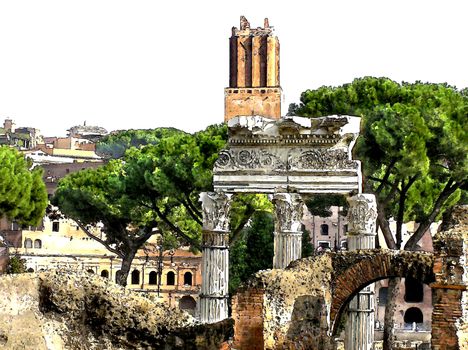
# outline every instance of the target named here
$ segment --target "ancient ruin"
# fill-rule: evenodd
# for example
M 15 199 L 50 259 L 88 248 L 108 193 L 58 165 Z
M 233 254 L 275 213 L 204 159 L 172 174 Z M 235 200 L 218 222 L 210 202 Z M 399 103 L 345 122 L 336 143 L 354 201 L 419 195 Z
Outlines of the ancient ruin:
M 374 313 L 372 282 L 389 277 L 410 277 L 432 286 L 439 304 L 448 303 L 453 310 L 450 320 L 433 317 L 433 330 L 446 323 L 440 337 L 433 337 L 433 347 L 439 349 L 459 349 L 466 334 L 466 236 L 453 239 L 459 245 L 450 250 L 438 249 L 435 254 L 414 252 L 374 250 L 377 210 L 374 195 L 361 193 L 361 176 L 360 161 L 352 159 L 351 151 L 359 133 L 359 118 L 350 116 L 333 116 L 311 119 L 295 117 L 281 117 L 271 112 L 271 96 L 264 98 L 266 104 L 258 104 L 259 92 L 281 92 L 279 85 L 279 43 L 266 19 L 265 27 L 252 30 L 245 17 L 241 17 L 240 29 L 233 28 L 230 51 L 230 87 L 226 89 L 225 119 L 228 123 L 229 133 L 228 146 L 221 152 L 213 170 L 214 192 L 200 195 L 204 214 L 203 237 L 204 261 L 201 301 L 201 322 L 214 323 L 228 316 L 229 212 L 231 196 L 240 193 L 269 193 L 275 208 L 274 259 L 273 270 L 259 273 L 238 292 L 233 301 L 233 317 L 236 323 L 233 349 L 333 349 L 336 345 L 333 338 L 337 331 L 341 313 L 348 305 L 348 319 L 345 344 L 346 349 L 371 349 L 373 345 Z M 303 200 L 306 195 L 334 193 L 346 195 L 350 204 L 348 237 L 349 253 L 329 253 L 319 257 L 299 261 L 301 249 L 301 225 Z M 450 342 L 439 340 L 449 333 Z M 267 50 L 261 51 L 262 43 L 267 42 Z M 439 308 L 435 305 L 435 316 Z

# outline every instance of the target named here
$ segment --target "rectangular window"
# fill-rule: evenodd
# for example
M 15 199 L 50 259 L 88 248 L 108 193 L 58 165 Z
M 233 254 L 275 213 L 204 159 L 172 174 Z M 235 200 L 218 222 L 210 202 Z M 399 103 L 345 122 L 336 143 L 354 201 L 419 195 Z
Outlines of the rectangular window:
M 52 224 L 52 231 L 55 232 L 59 232 L 59 223 L 58 221 L 54 221 Z

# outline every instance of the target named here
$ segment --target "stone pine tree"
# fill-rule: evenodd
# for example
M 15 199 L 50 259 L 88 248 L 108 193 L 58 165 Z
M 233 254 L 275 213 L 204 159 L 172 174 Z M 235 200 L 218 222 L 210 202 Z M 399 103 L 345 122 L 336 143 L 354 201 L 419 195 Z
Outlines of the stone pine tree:
M 434 221 L 439 220 L 442 214 L 461 199 L 463 192 L 467 190 L 468 161 L 468 94 L 466 90 L 460 91 L 445 84 L 413 83 L 397 83 L 389 79 L 366 77 L 338 87 L 323 87 L 316 90 L 308 90 L 301 94 L 301 104 L 291 106 L 290 114 L 312 117 L 335 114 L 362 116 L 362 132 L 355 148 L 355 158 L 362 160 L 364 177 L 364 191 L 376 194 L 378 208 L 378 225 L 389 248 L 415 250 L 419 241 Z M 391 280 L 389 284 L 389 294 L 394 297 L 387 304 L 385 319 L 384 338 L 384 349 L 391 349 L 393 343 L 392 324 L 398 280 Z M 402 236 L 402 228 L 403 222 L 414 220 L 420 224 L 403 247 Z M 395 218 L 397 224 L 395 237 L 391 233 L 388 221 L 390 217 Z
M 173 129 L 165 129 L 158 132 L 150 132 L 151 136 L 160 135 L 143 146 L 128 148 L 122 158 L 110 160 L 105 166 L 95 169 L 88 169 L 69 175 L 60 181 L 53 201 L 65 216 L 73 218 L 89 236 L 99 242 L 122 259 L 122 267 L 116 282 L 125 286 L 132 261 L 138 251 L 155 232 L 161 233 L 172 246 L 179 244 L 188 245 L 195 249 L 200 249 L 202 217 L 199 200 L 199 192 L 212 190 L 212 168 L 220 150 L 225 144 L 227 137 L 227 127 L 215 125 L 193 135 Z M 244 198 L 235 200 L 234 209 L 233 232 L 240 232 L 255 209 L 251 208 L 258 202 Z M 103 223 L 104 237 L 96 236 L 89 228 L 100 222 Z M 118 144 L 118 137 L 111 141 Z
M 47 204 L 47 194 L 45 185 L 42 179 L 42 169 L 38 168 L 32 169 L 32 163 L 16 150 L 8 147 L 2 146 L 0 149 L 0 217 L 4 216 L 10 220 L 16 222 L 21 225 L 30 225 L 34 226 L 38 224 L 44 215 Z

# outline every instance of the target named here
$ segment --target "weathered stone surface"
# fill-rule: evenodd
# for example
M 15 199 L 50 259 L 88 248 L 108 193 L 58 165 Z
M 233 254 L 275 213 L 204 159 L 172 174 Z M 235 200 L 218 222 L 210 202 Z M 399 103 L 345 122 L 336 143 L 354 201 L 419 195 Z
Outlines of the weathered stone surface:
M 230 136 L 227 147 L 221 151 L 213 169 L 213 183 L 215 190 L 221 190 L 230 193 L 242 192 L 255 193 L 275 193 L 279 191 L 302 193 L 338 193 L 347 194 L 360 191 L 361 177 L 360 162 L 352 159 L 351 151 L 359 133 L 359 118 L 350 116 L 330 116 L 314 119 L 295 117 L 284 117 L 277 121 L 267 119 L 260 116 L 242 116 L 233 118 L 228 122 Z
M 376 280 L 396 276 L 405 277 L 409 276 L 426 283 L 434 282 L 433 267 L 433 257 L 431 253 L 399 251 L 384 251 L 375 249 L 349 252 L 329 253 L 292 262 L 286 270 L 275 269 L 259 272 L 243 286 L 233 300 L 233 317 L 236 324 L 233 349 L 244 349 L 247 343 L 253 349 L 331 349 L 335 346 L 332 335 L 336 332 L 341 313 L 346 305 L 363 287 Z
M 203 243 L 202 278 L 203 282 L 200 297 L 200 317 L 202 322 L 207 323 L 212 323 L 221 321 L 228 317 L 228 302 L 229 266 L 229 215 L 231 204 L 231 198 L 232 194 L 227 194 L 223 192 L 202 192 L 199 197 L 202 203 L 203 217 L 203 228 L 202 237 Z
M 432 332 L 431 344 L 434 349 L 445 350 L 459 349 L 468 350 L 468 223 L 468 205 L 453 208 L 450 216 L 445 218 L 440 230 L 435 236 L 433 241 L 435 256 L 434 271 L 436 279 L 435 283 L 431 285 L 433 293 Z
M 156 303 L 138 293 L 127 290 L 106 279 L 85 272 L 57 271 L 52 270 L 38 274 L 25 274 L 10 276 L 1 276 L 0 281 L 0 346 L 4 349 L 107 349 L 218 349 L 231 332 L 232 325 L 229 320 L 211 325 L 200 325 L 188 314 L 180 310 Z

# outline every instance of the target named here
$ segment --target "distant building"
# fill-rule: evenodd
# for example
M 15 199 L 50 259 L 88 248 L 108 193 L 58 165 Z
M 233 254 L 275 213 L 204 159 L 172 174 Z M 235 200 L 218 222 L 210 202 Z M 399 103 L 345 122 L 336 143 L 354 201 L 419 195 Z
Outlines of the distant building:
M 30 227 L 22 229 L 5 225 L 10 225 L 4 221 L 0 225 L 0 229 L 17 228 L 10 231 L 11 246 L 10 255 L 17 254 L 26 261 L 27 272 L 35 272 L 55 268 L 65 268 L 85 270 L 91 273 L 97 274 L 115 281 L 117 272 L 121 267 L 121 259 L 109 251 L 102 245 L 90 237 L 72 220 L 67 219 L 51 220 L 45 216 L 41 227 Z M 184 309 L 197 316 L 198 295 L 201 283 L 201 254 L 193 254 L 187 249 L 182 248 L 174 251 L 162 251 L 158 249 L 156 237 L 154 237 L 146 249 L 139 250 L 133 262 L 127 282 L 127 288 L 150 294 L 161 301 Z M 93 233 L 104 237 L 97 227 Z
M 101 138 L 108 134 L 107 130 L 101 127 L 97 126 L 88 126 L 85 121 L 83 125 L 75 126 L 71 127 L 68 131 L 69 132 L 68 136 L 71 138 L 80 139 L 85 139 L 95 143 Z
M 3 128 L 0 128 L 0 145 L 6 145 L 14 147 L 20 150 L 24 150 L 33 149 L 39 144 L 43 142 L 43 138 L 38 129 L 30 127 L 19 127 L 18 129 L 12 119 L 5 119 L 3 124 Z
M 311 242 L 314 246 L 316 252 L 320 252 L 328 250 L 339 250 L 347 248 L 346 234 L 347 230 L 347 217 L 341 213 L 341 208 L 335 206 L 330 208 L 332 215 L 328 217 L 313 216 L 306 209 L 304 212 L 304 216 L 303 220 L 305 228 L 309 231 Z

